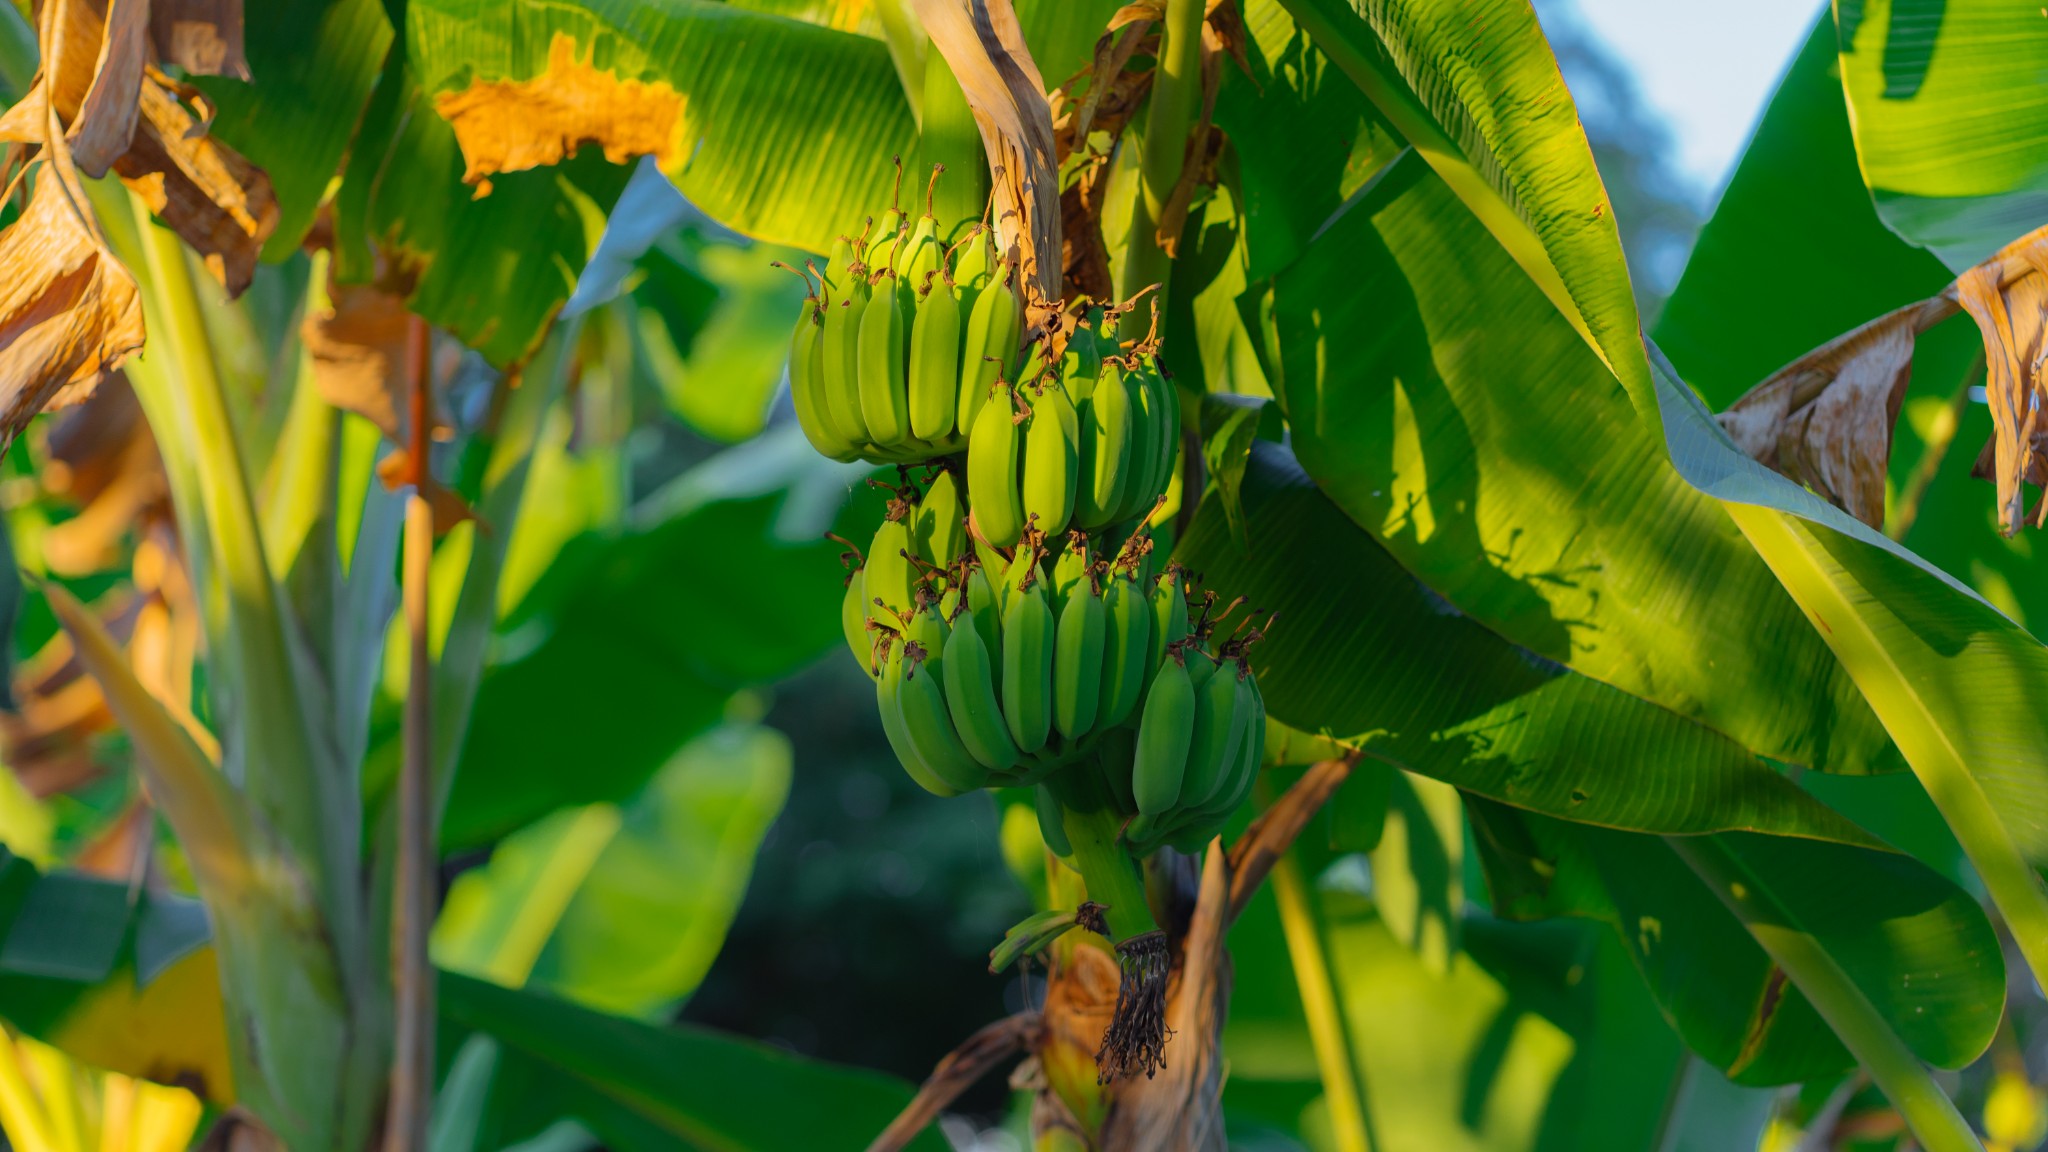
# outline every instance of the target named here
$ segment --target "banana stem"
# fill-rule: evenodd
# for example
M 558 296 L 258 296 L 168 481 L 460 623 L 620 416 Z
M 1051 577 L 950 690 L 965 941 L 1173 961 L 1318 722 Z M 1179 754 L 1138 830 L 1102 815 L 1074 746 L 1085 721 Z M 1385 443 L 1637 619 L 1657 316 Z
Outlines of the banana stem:
M 1113 941 L 1120 943 L 1158 928 L 1147 899 L 1146 887 L 1134 860 L 1119 840 L 1123 822 L 1104 790 L 1099 785 L 1091 765 L 1082 764 L 1057 774 L 1052 782 L 1062 810 L 1062 822 L 1073 850 L 1072 861 L 1087 886 L 1089 898 L 1106 906 L 1105 919 Z

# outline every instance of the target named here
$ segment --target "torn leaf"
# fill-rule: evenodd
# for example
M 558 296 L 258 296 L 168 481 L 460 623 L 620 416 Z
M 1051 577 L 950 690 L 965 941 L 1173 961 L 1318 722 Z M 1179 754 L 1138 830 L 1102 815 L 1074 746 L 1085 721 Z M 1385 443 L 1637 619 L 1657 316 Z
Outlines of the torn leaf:
M 1882 526 L 1885 508 L 1885 478 L 1897 415 L 1909 379 L 1916 334 L 1956 311 L 1953 301 L 1938 296 L 1884 315 L 1806 354 L 1757 385 L 1717 417 L 1737 446 L 1762 463 L 1807 486 L 1875 529 Z
M 1976 321 L 1986 349 L 1986 397 L 1994 422 L 1989 477 L 1996 484 L 1999 525 L 2009 537 L 2029 519 L 2024 508 L 2025 484 L 2048 480 L 2048 448 L 2048 389 L 2043 383 L 2044 329 L 2048 329 L 2048 226 L 2012 243 L 1989 259 L 1960 275 L 1951 290 Z M 2037 504 L 2031 519 L 2038 528 L 2048 513 L 2048 499 Z M 1977 474 L 1984 475 L 1981 458 Z
M 87 226 L 85 206 L 53 166 L 43 167 L 26 210 L 16 222 L 0 234 L 0 455 L 34 415 L 50 405 L 62 406 L 88 396 L 103 377 L 144 344 L 144 320 L 134 280 Z
M 0 119 L 0 139 L 21 143 L 43 143 L 48 135 L 52 104 L 77 169 L 97 179 L 128 149 L 137 123 L 137 96 L 142 83 L 148 44 L 149 0 L 46 0 L 38 12 L 38 37 L 42 62 L 33 89 Z
M 452 127 L 465 161 L 464 183 L 487 188 L 489 175 L 557 164 L 571 156 L 586 142 L 601 145 L 609 161 L 620 164 L 646 154 L 667 165 L 681 146 L 685 100 L 668 82 L 625 79 L 578 59 L 576 40 L 558 31 L 551 40 L 547 70 L 528 80 L 476 80 L 466 89 L 437 94 L 434 108 Z
M 139 95 L 141 115 L 130 150 L 114 164 L 119 177 L 147 203 L 151 212 L 179 233 L 231 297 L 239 295 L 251 283 L 258 255 L 278 221 L 278 209 L 268 175 L 211 135 L 180 99 L 181 86 L 152 68 Z
M 247 81 L 251 78 L 244 51 L 243 0 L 152 0 L 150 15 L 150 36 L 159 62 L 177 65 L 189 75 L 222 76 Z

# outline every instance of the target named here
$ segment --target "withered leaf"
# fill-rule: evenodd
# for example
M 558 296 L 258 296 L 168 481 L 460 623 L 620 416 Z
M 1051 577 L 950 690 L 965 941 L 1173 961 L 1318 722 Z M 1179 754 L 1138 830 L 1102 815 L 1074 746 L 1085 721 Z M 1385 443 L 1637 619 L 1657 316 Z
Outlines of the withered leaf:
M 177 65 L 190 75 L 218 75 L 244 80 L 251 79 L 244 52 L 243 0 L 151 0 L 150 31 L 158 61 Z
M 2006 535 L 2014 534 L 2027 521 L 2024 505 L 2026 483 L 2040 484 L 2048 473 L 2048 413 L 2043 412 L 2048 392 L 2043 380 L 2044 329 L 2048 329 L 2048 226 L 2019 239 L 1957 279 L 1952 290 L 1978 326 L 1986 351 L 1986 397 L 1994 422 L 1990 477 L 1996 485 L 1999 523 Z M 2048 499 L 2036 507 L 2035 525 L 2048 513 Z
M 232 297 L 240 294 L 250 284 L 261 248 L 277 224 L 278 210 L 268 175 L 209 134 L 179 98 L 181 90 L 176 82 L 151 68 L 139 94 L 141 118 L 129 151 L 114 164 L 119 177 L 199 254 L 210 272 Z
M 1059 171 L 1050 108 L 1043 83 L 1009 0 L 914 0 L 916 11 L 931 40 L 956 75 L 977 122 L 994 175 L 994 224 L 1002 250 L 1017 249 L 1036 306 L 1061 296 L 1061 229 Z
M 1809 487 L 1872 527 L 1881 527 L 1884 515 L 1884 481 L 1899 407 L 1908 381 L 1916 335 L 1938 320 L 1954 313 L 1955 305 L 1941 296 L 1900 308 L 1839 337 L 1791 363 L 1745 394 L 1717 418 L 1732 440 L 1750 456 Z
M 31 91 L 0 119 L 0 139 L 22 143 L 45 143 L 53 104 L 77 169 L 98 178 L 128 149 L 138 121 L 138 94 L 142 85 L 148 45 L 149 0 L 47 0 L 38 7 L 38 34 L 42 63 Z
M 87 228 L 84 205 L 56 166 L 43 167 L 25 212 L 0 235 L 0 454 L 38 411 L 84 399 L 104 377 L 144 344 L 144 321 L 134 279 Z
M 41 545 L 44 563 L 53 574 L 80 577 L 113 569 L 123 563 L 125 541 L 134 528 L 170 518 L 168 483 L 155 442 L 131 387 L 122 373 L 116 372 L 85 402 L 66 411 L 48 426 L 43 463 L 37 474 L 44 490 L 78 508 L 78 514 L 45 528 Z
M 658 161 L 670 161 L 682 142 L 684 98 L 668 82 L 625 79 L 578 59 L 576 40 L 557 31 L 550 42 L 548 68 L 528 80 L 475 80 L 468 88 L 436 95 L 435 109 L 452 126 L 465 160 L 464 182 L 487 188 L 489 175 L 560 163 L 585 143 L 598 143 L 612 162 L 621 163 L 642 155 L 654 155 Z

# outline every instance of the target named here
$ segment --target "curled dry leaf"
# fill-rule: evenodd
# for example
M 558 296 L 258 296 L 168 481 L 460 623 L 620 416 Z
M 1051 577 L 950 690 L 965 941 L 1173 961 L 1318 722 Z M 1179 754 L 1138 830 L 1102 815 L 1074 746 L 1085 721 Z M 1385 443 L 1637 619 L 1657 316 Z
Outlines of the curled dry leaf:
M 980 130 L 993 177 L 994 223 L 1001 248 L 1016 251 L 1032 298 L 1034 328 L 1044 322 L 1046 308 L 1062 296 L 1061 265 L 1052 255 L 1062 252 L 1059 168 L 1050 107 L 1043 83 L 1009 0 L 914 0 L 916 13 L 937 48 L 958 79 Z
M 169 487 L 153 437 L 126 377 L 118 372 L 86 402 L 67 411 L 50 425 L 38 478 L 45 493 L 78 509 L 77 515 L 44 529 L 40 546 L 44 564 L 52 575 L 83 576 L 115 569 L 124 561 L 126 539 L 131 531 L 170 521 Z
M 600 144 L 610 162 L 619 163 L 650 154 L 666 167 L 681 152 L 685 98 L 666 82 L 623 79 L 580 58 L 575 39 L 557 31 L 550 42 L 548 68 L 527 80 L 475 80 L 466 89 L 441 93 L 435 99 L 436 110 L 452 126 L 466 163 L 464 182 L 478 186 L 478 197 L 489 193 L 489 175 L 556 164 L 573 155 L 584 143 Z
M 46 407 L 67 405 L 90 395 L 101 379 L 144 344 L 144 322 L 135 282 L 88 227 L 84 204 L 56 167 L 46 166 L 37 180 L 26 210 L 0 237 L 0 454 L 35 414 Z
M 232 297 L 240 294 L 251 282 L 259 253 L 278 221 L 278 210 L 268 175 L 208 134 L 180 97 L 195 95 L 152 68 L 139 93 L 141 116 L 130 150 L 115 163 L 116 172 L 148 205 L 152 213 L 169 225 L 200 255 L 207 269 Z
M 1994 421 L 1994 438 L 1988 447 L 1989 477 L 1996 484 L 1999 525 L 2010 536 L 2029 519 L 2024 508 L 2025 484 L 2048 485 L 2048 388 L 2043 382 L 2044 330 L 2048 330 L 2048 226 L 2019 239 L 1958 278 L 1951 290 L 1976 322 L 1986 348 L 1986 396 Z M 2038 528 L 2048 513 L 2048 499 L 2036 505 L 2031 519 Z M 1977 474 L 1984 475 L 1984 460 L 1980 458 Z
M 1717 418 L 1732 440 L 1751 457 L 1810 488 L 1873 527 L 1881 527 L 1885 510 L 1885 479 L 1897 416 L 1908 381 L 1917 333 L 1955 312 L 1954 301 L 1938 296 L 1884 315 L 1800 357 L 1746 393 Z
M 243 0 L 152 0 L 150 11 L 150 35 L 159 62 L 175 64 L 190 75 L 217 75 L 243 80 L 251 79 L 244 52 Z
M 30 92 L 0 119 L 0 139 L 21 143 L 44 143 L 49 132 L 49 113 L 54 109 L 76 168 L 97 179 L 128 149 L 138 120 L 138 99 L 147 60 L 150 5 L 147 0 L 45 0 L 36 10 L 42 63 Z

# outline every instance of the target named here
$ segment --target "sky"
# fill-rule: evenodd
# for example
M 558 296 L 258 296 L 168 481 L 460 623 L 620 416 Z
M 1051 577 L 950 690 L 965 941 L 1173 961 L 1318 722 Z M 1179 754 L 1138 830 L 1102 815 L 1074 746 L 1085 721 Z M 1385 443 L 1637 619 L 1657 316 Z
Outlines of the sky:
M 1576 7 L 1579 17 L 1633 70 L 1645 98 L 1671 126 L 1679 167 L 1699 189 L 1703 207 L 1716 195 L 1736 161 L 1779 78 L 1824 6 L 1814 0 L 1538 0 L 1539 12 Z

